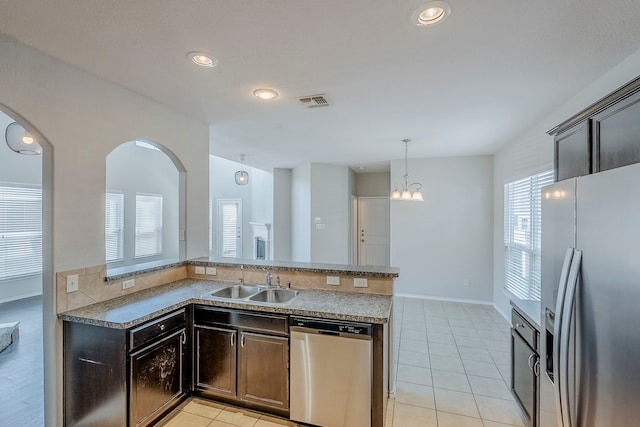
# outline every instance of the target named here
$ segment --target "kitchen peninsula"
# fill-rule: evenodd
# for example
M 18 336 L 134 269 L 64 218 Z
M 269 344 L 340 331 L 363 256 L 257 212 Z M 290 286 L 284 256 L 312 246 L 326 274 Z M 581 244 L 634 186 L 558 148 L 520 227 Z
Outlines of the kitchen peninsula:
M 185 278 L 58 314 L 64 322 L 65 425 L 150 425 L 191 394 L 286 417 L 290 415 L 289 370 L 290 326 L 293 319 L 312 319 L 330 322 L 351 322 L 371 330 L 371 384 L 370 401 L 371 426 L 381 427 L 384 422 L 392 349 L 390 349 L 393 281 L 398 275 L 398 269 L 382 267 L 220 260 L 203 258 L 168 267 L 184 269 Z M 254 301 L 253 297 L 223 298 L 211 295 L 220 289 L 252 284 L 265 286 L 268 274 L 275 289 L 277 275 L 282 288 L 288 282 L 299 294 L 284 303 Z M 159 273 L 158 267 L 151 270 L 105 277 L 113 287 L 121 281 Z

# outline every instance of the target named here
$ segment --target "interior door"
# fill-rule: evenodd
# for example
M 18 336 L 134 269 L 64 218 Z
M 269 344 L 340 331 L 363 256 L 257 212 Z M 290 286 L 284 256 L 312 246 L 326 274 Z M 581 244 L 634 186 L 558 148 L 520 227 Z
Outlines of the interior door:
M 243 258 L 242 245 L 242 226 L 243 222 L 242 215 L 242 199 L 218 199 L 218 214 L 217 218 L 218 224 L 218 254 L 221 257 L 238 258 Z
M 387 266 L 390 262 L 390 221 L 389 210 L 390 212 L 389 198 L 385 197 L 360 197 L 358 203 L 358 265 L 376 265 Z

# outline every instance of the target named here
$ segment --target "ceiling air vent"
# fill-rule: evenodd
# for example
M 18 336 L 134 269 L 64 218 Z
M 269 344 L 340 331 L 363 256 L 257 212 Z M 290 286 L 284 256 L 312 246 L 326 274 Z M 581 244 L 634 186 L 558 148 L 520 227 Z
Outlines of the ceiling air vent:
M 330 105 L 324 94 L 314 95 L 306 96 L 298 98 L 301 104 L 306 108 L 314 108 L 327 107 Z

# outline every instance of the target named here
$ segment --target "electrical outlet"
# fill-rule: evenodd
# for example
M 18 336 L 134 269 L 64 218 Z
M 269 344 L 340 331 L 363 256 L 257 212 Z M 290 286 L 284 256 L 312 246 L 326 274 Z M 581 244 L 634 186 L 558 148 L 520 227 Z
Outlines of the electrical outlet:
M 206 274 L 209 275 L 216 275 L 217 273 L 217 268 L 215 267 L 206 267 Z
M 368 287 L 367 279 L 365 278 L 355 278 L 354 277 L 353 282 L 354 287 L 359 288 L 364 288 Z
M 468 279 L 464 279 L 463 284 L 464 287 L 470 287 L 470 280 Z
M 75 292 L 78 291 L 78 283 L 79 279 L 77 274 L 73 275 L 71 275 L 67 276 L 66 281 L 67 279 L 67 293 Z
M 135 279 L 131 279 L 127 280 L 124 280 L 122 283 L 122 288 L 123 290 L 131 288 L 135 286 Z
M 205 274 L 205 267 L 201 266 L 196 266 L 195 269 L 195 274 Z
M 327 276 L 326 279 L 326 283 L 329 285 L 340 285 L 340 277 L 336 276 Z

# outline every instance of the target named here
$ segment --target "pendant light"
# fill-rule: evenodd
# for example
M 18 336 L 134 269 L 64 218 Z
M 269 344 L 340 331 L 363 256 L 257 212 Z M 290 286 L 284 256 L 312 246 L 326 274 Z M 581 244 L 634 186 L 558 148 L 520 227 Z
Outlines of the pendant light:
M 235 183 L 238 185 L 247 185 L 249 182 L 249 177 L 248 172 L 243 170 L 243 163 L 245 158 L 245 154 L 241 154 L 240 157 L 241 170 L 237 171 L 235 174 Z
M 28 155 L 38 155 L 42 154 L 42 148 L 32 135 L 21 125 L 16 122 L 13 122 L 7 126 L 5 133 L 5 139 L 8 147 L 16 153 Z
M 412 201 L 424 201 L 423 196 L 421 192 L 422 184 L 418 183 L 414 183 L 408 184 L 408 173 L 407 169 L 408 159 L 408 143 L 412 140 L 408 139 L 403 139 L 402 141 L 405 145 L 405 166 L 404 183 L 402 187 L 402 192 L 396 185 L 391 193 L 390 198 L 391 200 Z M 411 188 L 415 186 L 415 190 L 412 193 Z

